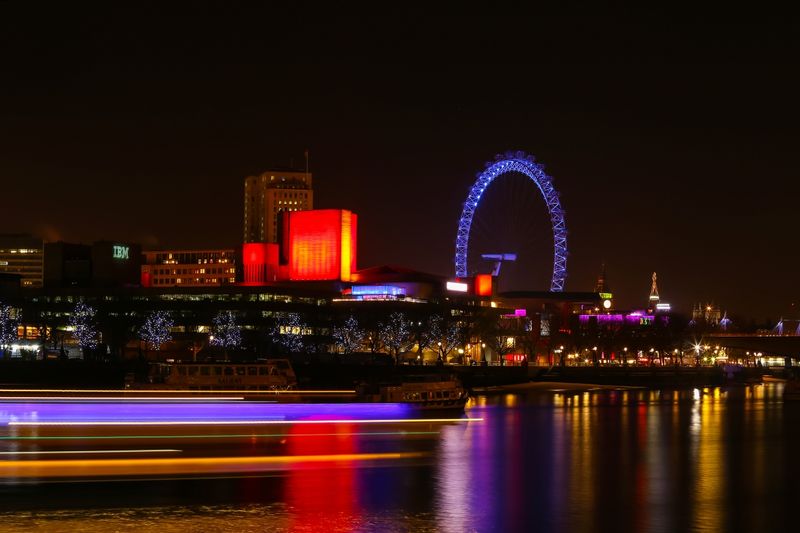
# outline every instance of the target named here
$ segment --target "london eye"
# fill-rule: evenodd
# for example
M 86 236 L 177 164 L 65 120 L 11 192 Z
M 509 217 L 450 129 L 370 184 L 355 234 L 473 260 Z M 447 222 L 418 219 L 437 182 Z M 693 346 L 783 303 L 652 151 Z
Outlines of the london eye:
M 567 272 L 567 234 L 564 215 L 558 193 L 553 186 L 551 177 L 546 174 L 542 165 L 536 162 L 533 156 L 521 151 L 497 155 L 477 177 L 468 194 L 458 224 L 455 259 L 455 275 L 460 278 L 474 275 L 479 270 L 482 258 L 512 257 L 520 259 L 515 265 L 527 289 L 541 277 L 549 276 L 549 290 L 553 292 L 563 291 Z M 544 257 L 552 257 L 552 271 L 550 264 Z

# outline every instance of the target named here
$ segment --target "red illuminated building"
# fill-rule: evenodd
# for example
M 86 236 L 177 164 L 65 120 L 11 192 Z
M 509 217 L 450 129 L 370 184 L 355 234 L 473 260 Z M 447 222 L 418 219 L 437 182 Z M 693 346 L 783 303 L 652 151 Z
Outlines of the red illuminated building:
M 493 279 L 491 274 L 479 274 L 475 276 L 474 285 L 474 291 L 476 295 L 481 296 L 492 296 L 493 288 L 492 283 Z
M 329 209 L 289 212 L 282 213 L 282 236 L 280 245 L 268 243 L 247 243 L 243 245 L 244 282 L 249 285 L 278 281 L 350 281 L 356 268 L 357 216 L 347 210 Z
M 242 252 L 243 267 L 243 282 L 248 285 L 261 284 L 267 282 L 273 282 L 279 280 L 279 266 L 278 262 L 279 250 L 279 246 L 274 243 L 244 243 Z

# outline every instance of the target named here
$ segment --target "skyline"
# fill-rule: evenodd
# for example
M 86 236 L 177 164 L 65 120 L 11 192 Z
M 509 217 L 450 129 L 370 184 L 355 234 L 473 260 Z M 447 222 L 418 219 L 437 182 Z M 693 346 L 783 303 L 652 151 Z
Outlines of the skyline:
M 20 200 L 5 203 L 2 232 L 29 232 L 70 241 L 129 240 L 151 247 L 236 246 L 241 239 L 243 177 L 302 159 L 304 149 L 310 149 L 316 207 L 349 209 L 359 215 L 359 268 L 394 263 L 451 276 L 458 216 L 476 172 L 499 151 L 525 150 L 545 164 L 565 207 L 570 250 L 566 291 L 591 290 L 603 261 L 620 307 L 644 306 L 652 272 L 658 272 L 662 297 L 686 314 L 694 303 L 713 300 L 732 315 L 763 320 L 789 314 L 800 295 L 793 268 L 800 254 L 793 246 L 793 199 L 798 192 L 794 154 L 798 75 L 790 66 L 796 47 L 789 23 L 755 21 L 747 24 L 675 22 L 656 13 L 637 24 L 613 17 L 547 17 L 534 36 L 518 30 L 531 19 L 464 20 L 442 28 L 435 19 L 396 16 L 375 27 L 361 19 L 303 20 L 265 35 L 258 29 L 271 15 L 267 11 L 221 13 L 204 6 L 186 14 L 155 7 L 133 13 L 115 9 L 87 14 L 69 10 L 42 22 L 25 6 L 4 5 L 2 53 L 11 80 L 0 89 L 2 115 L 0 172 L 8 197 Z M 608 39 L 591 46 L 601 30 Z

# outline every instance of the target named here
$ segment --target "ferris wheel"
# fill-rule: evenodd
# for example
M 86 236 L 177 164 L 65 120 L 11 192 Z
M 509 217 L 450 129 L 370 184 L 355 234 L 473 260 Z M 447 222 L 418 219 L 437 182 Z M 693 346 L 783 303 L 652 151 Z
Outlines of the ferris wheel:
M 487 188 L 500 177 L 510 174 L 526 176 L 529 189 L 530 181 L 536 186 L 546 206 L 552 233 L 553 265 L 550 281 L 550 292 L 563 292 L 566 275 L 567 245 L 567 234 L 564 216 L 558 193 L 552 185 L 552 179 L 543 171 L 543 166 L 536 162 L 534 157 L 521 151 L 515 151 L 496 156 L 494 161 L 488 162 L 484 171 L 478 174 L 477 179 L 470 189 L 459 220 L 456 242 L 455 265 L 455 276 L 466 277 L 473 274 L 470 270 L 468 260 L 470 256 L 470 235 L 476 213 Z M 501 250 L 510 252 L 516 250 Z

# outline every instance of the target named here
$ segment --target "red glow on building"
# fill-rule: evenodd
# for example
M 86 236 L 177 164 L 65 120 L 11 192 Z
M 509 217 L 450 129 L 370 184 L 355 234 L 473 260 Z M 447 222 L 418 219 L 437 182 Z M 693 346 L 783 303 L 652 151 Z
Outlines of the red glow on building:
M 278 278 L 278 245 L 273 243 L 245 243 L 242 250 L 243 268 L 243 280 L 245 284 L 261 284 L 274 281 Z
M 480 274 L 475 276 L 475 294 L 479 296 L 492 296 L 492 274 Z
M 142 287 L 152 287 L 152 276 L 148 266 L 143 266 L 141 270 L 141 280 L 140 282 Z
M 346 210 L 312 210 L 291 212 L 284 216 L 284 231 L 288 238 L 284 240 L 284 254 L 289 264 L 289 280 L 336 280 L 349 281 L 356 265 L 356 241 L 357 219 L 356 215 Z

